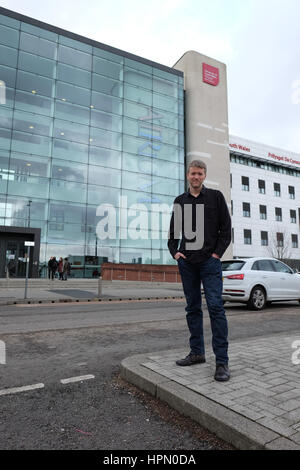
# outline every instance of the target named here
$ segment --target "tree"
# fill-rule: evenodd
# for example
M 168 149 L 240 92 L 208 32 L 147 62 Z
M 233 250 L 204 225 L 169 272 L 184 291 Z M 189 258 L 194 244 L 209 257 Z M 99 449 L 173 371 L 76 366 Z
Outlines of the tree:
M 282 232 L 282 228 L 277 226 L 270 234 L 268 247 L 267 248 L 270 255 L 275 258 L 282 261 L 291 258 L 291 234 L 284 228 Z

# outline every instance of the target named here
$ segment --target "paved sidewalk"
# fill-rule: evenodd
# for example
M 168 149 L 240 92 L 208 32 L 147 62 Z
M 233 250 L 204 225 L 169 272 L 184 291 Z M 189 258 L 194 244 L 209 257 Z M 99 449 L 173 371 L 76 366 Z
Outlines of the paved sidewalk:
M 128 281 L 102 281 L 102 290 L 100 296 L 98 292 L 98 280 L 90 279 L 91 280 L 71 279 L 65 282 L 57 280 L 53 281 L 43 280 L 30 280 L 27 295 L 27 299 L 24 299 L 25 287 L 25 280 L 14 280 L 17 282 L 10 282 L 9 287 L 5 286 L 5 280 L 0 287 L 0 305 L 5 305 L 29 303 L 68 302 L 102 301 L 149 299 L 184 298 L 182 287 L 179 283 L 140 282 Z
M 230 381 L 223 383 L 216 382 L 213 378 L 215 367 L 213 354 L 206 355 L 207 362 L 189 367 L 177 367 L 174 360 L 186 356 L 187 350 L 175 350 L 130 357 L 122 362 L 122 374 L 125 379 L 164 401 L 183 414 L 192 418 L 203 426 L 239 449 L 300 450 L 300 364 L 293 364 L 292 356 L 300 358 L 300 330 L 292 335 L 283 334 L 257 338 L 241 342 L 231 342 L 229 351 L 231 376 Z M 293 344 L 298 339 L 298 346 Z

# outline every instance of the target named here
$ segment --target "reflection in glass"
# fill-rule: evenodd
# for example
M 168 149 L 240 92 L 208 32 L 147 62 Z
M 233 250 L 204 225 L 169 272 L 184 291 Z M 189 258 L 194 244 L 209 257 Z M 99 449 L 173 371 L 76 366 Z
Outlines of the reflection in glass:
M 120 188 L 121 184 L 121 171 L 112 169 L 99 166 L 89 165 L 89 183 L 98 185 L 111 187 Z
M 112 168 L 121 169 L 121 152 L 116 151 L 109 149 L 99 147 L 95 147 L 91 146 L 89 153 L 89 163 L 106 167 Z
M 58 64 L 57 71 L 57 79 L 61 81 L 80 86 L 87 88 L 90 88 L 91 80 L 91 73 L 81 69 L 71 66 L 64 64 Z
M 90 109 L 85 107 L 74 105 L 76 104 L 71 104 L 67 102 L 59 101 L 57 100 L 55 104 L 55 117 L 60 119 L 83 124 L 89 125 L 90 117 Z
M 13 180 L 9 179 L 8 184 L 8 194 L 13 195 L 27 196 L 28 197 L 48 198 L 49 192 L 49 180 L 46 178 L 32 176 L 26 175 L 19 175 L 15 174 L 12 179 Z
M 52 178 L 61 179 L 69 181 L 76 181 L 82 183 L 87 183 L 87 166 L 82 164 L 60 160 L 52 159 Z
M 19 70 L 17 73 L 17 88 L 24 91 L 27 91 L 33 94 L 42 95 L 50 97 L 54 96 L 53 95 L 54 85 L 54 81 L 48 78 L 40 76 Z
M 28 198 L 22 197 L 15 197 L 9 196 L 6 203 L 6 217 L 14 219 L 25 219 L 28 221 L 29 212 L 28 214 Z M 43 220 L 47 220 L 48 214 L 48 201 L 41 199 L 36 199 L 32 198 L 30 206 L 30 221 Z
M 51 78 L 55 78 L 56 70 L 56 62 L 48 59 L 24 52 L 20 51 L 19 55 L 18 66 L 19 69 Z
M 118 262 L 174 264 L 162 238 L 151 239 L 151 230 L 143 240 L 120 240 L 119 215 L 120 196 L 126 196 L 128 206 L 139 203 L 161 220 L 170 216 L 165 211 L 161 216 L 158 204 L 173 205 L 174 197 L 184 191 L 183 79 L 175 74 L 107 50 L 47 30 L 0 15 L 0 80 L 6 83 L 6 102 L 0 106 L 0 222 L 8 226 L 28 227 L 28 200 L 31 199 L 30 226 L 42 228 L 40 260 L 40 276 L 47 275 L 47 263 L 50 256 L 69 256 L 72 266 L 71 277 L 92 277 L 96 266 L 99 270 L 103 261 Z M 116 210 L 116 239 L 96 240 L 96 229 L 101 217 L 101 204 L 111 204 Z
M 9 171 L 10 179 L 14 179 L 14 175 L 20 175 L 35 176 L 50 177 L 50 158 L 24 154 L 20 153 L 13 153 L 11 154 Z
M 34 135 L 22 132 L 13 131 L 12 138 L 12 142 L 11 147 L 13 151 L 20 152 L 25 152 L 29 154 L 49 156 L 51 155 L 51 146 L 52 142 L 50 138 L 42 136 Z
M 91 70 L 92 56 L 81 51 L 68 47 L 61 45 L 59 45 L 58 54 L 58 60 L 66 64 L 72 65 L 87 70 Z
M 57 81 L 56 90 L 56 98 L 64 102 L 68 102 L 88 107 L 90 106 L 90 97 L 91 93 L 89 89 L 83 88 L 70 84 L 65 83 L 63 82 Z
M 57 51 L 57 47 L 56 43 L 47 40 L 40 37 L 34 36 L 24 32 L 21 32 L 20 41 L 20 49 L 27 52 L 50 59 L 56 60 Z
M 17 111 L 15 111 L 14 116 L 13 128 L 18 131 L 27 132 L 31 134 L 37 134 L 47 136 L 52 136 L 52 119 L 42 116 L 38 116 L 35 114 L 28 113 Z
M 71 182 L 62 180 L 52 179 L 50 186 L 50 199 L 54 199 L 64 201 L 84 203 L 86 202 L 86 195 L 87 189 L 86 184 L 82 184 L 75 182 Z
M 93 72 L 97 73 L 98 74 L 107 76 L 116 80 L 122 80 L 122 65 L 102 59 L 94 55 L 93 60 Z
M 53 103 L 51 99 L 41 96 L 32 93 L 19 91 L 17 89 L 15 97 L 15 108 L 21 110 L 44 115 L 51 116 L 53 113 Z
M 61 224 L 68 223 L 75 223 L 85 225 L 86 215 L 86 206 L 83 204 L 78 204 L 66 203 L 52 200 L 49 205 L 49 220 L 53 223 Z
M 88 147 L 89 146 L 74 142 L 70 142 L 66 140 L 54 140 L 53 147 L 53 157 L 56 157 L 62 159 L 76 161 L 86 163 L 88 162 Z
M 5 45 L 11 47 L 18 48 L 19 36 L 19 31 L 16 30 L 12 28 L 2 25 L 0 25 L 0 44 Z

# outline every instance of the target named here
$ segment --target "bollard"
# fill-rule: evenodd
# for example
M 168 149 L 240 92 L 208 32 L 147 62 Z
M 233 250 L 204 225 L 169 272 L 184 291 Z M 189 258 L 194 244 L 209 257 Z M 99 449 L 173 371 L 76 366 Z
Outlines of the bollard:
M 98 283 L 98 297 L 101 297 L 102 293 L 102 278 L 103 277 L 99 276 Z

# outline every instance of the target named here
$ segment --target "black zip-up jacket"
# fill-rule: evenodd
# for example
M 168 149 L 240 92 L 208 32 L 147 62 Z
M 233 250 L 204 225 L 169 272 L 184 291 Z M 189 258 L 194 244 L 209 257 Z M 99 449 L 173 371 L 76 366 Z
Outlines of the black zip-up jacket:
M 175 237 L 174 230 L 174 209 L 173 211 L 170 223 L 168 246 L 170 252 L 173 258 L 178 251 L 184 254 L 189 262 L 194 263 L 200 263 L 208 259 L 214 252 L 221 258 L 229 245 L 231 241 L 231 219 L 225 199 L 221 191 L 207 188 L 203 185 L 200 194 L 196 197 L 191 195 L 189 191 L 180 195 L 174 200 L 174 204 L 179 204 L 182 209 L 182 214 L 184 214 L 184 207 L 188 204 L 192 206 L 192 230 L 196 231 L 196 204 L 204 204 L 204 243 L 202 248 L 197 250 L 186 250 L 186 243 L 190 243 L 194 240 L 185 239 L 184 224 L 184 215 L 182 216 L 181 240 Z M 180 241 L 180 246 L 178 247 Z

